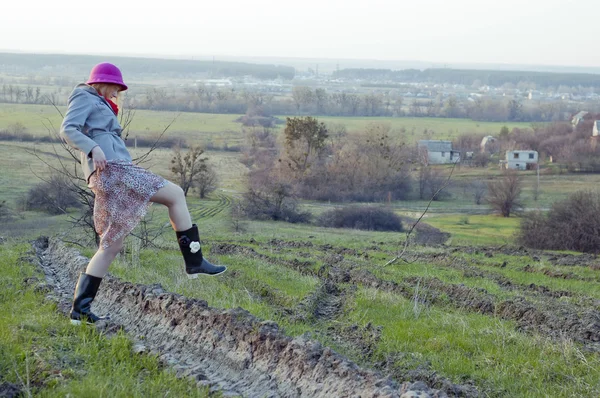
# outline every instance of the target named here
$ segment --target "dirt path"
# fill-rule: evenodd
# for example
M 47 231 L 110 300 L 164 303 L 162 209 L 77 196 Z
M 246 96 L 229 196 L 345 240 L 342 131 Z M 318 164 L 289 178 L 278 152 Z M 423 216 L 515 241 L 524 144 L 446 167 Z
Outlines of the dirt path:
M 121 327 L 136 341 L 137 350 L 155 352 L 181 375 L 192 377 L 200 384 L 207 384 L 227 396 L 294 397 L 446 397 L 445 393 L 431 389 L 422 382 L 398 384 L 376 372 L 363 369 L 317 342 L 301 337 L 292 339 L 280 332 L 276 324 L 269 321 L 261 322 L 243 309 L 222 310 L 209 307 L 205 301 L 192 299 L 164 291 L 159 285 L 137 285 L 109 276 L 104 281 L 93 308 L 99 313 L 111 312 L 111 327 Z M 86 266 L 88 259 L 56 240 L 41 238 L 34 243 L 40 265 L 53 291 L 53 297 L 65 312 L 68 308 L 77 276 Z

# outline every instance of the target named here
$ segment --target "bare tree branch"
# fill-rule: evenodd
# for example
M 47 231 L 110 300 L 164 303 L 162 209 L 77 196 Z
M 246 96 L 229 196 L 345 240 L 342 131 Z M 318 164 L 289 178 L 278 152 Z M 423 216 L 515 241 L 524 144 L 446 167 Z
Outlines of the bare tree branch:
M 150 149 L 140 157 L 133 159 L 133 162 L 139 165 L 146 161 L 148 157 L 156 148 L 158 143 L 162 138 L 167 131 L 180 115 L 180 113 L 173 118 L 173 119 L 163 130 L 152 145 Z
M 447 187 L 449 183 L 454 171 L 458 161 L 454 162 L 450 172 L 444 184 L 438 188 L 438 190 L 433 194 L 428 203 L 425 209 L 418 219 L 414 222 L 406 234 L 406 238 L 403 249 L 398 255 L 391 260 L 387 262 L 384 266 L 390 265 L 400 259 L 407 263 L 412 263 L 403 258 L 403 256 L 407 249 L 410 241 L 410 236 L 414 230 L 426 214 L 429 209 L 431 204 L 442 190 Z
M 64 116 L 60 110 L 55 103 L 54 100 L 47 95 L 45 95 L 45 96 L 47 100 L 56 110 L 60 115 L 62 119 Z

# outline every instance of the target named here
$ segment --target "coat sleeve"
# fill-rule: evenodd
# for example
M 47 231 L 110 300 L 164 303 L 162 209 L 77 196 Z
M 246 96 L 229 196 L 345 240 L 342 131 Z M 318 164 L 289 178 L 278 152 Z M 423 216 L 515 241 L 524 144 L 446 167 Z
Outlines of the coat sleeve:
M 87 100 L 85 92 L 80 91 L 76 91 L 69 97 L 67 111 L 61 126 L 60 133 L 61 138 L 70 146 L 85 153 L 87 156 L 91 156 L 91 150 L 98 145 L 95 141 L 82 132 L 86 121 L 93 109 L 93 102 Z

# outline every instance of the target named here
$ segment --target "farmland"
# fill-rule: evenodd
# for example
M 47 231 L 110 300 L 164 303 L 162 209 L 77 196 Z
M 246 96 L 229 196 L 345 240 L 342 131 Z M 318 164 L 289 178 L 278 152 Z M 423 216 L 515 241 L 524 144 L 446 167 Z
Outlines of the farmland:
M 276 321 L 283 336 L 320 342 L 367 370 L 378 372 L 396 383 L 421 381 L 452 396 L 531 397 L 599 396 L 600 392 L 600 326 L 597 321 L 600 296 L 600 262 L 595 256 L 564 252 L 536 251 L 521 247 L 514 237 L 520 223 L 519 217 L 502 218 L 494 214 L 486 203 L 478 205 L 460 188 L 463 181 L 484 180 L 501 174 L 496 165 L 480 169 L 461 167 L 454 170 L 447 199 L 433 202 L 422 222 L 450 235 L 446 241 L 421 247 L 418 236 L 428 232 L 416 230 L 400 260 L 387 264 L 405 248 L 406 234 L 318 227 L 314 225 L 242 220 L 239 229 L 233 227 L 230 205 L 244 193 L 246 167 L 239 162 L 239 152 L 207 151 L 206 156 L 219 173 L 220 187 L 205 201 L 191 195 L 187 198 L 191 214 L 200 227 L 207 257 L 230 268 L 222 277 L 192 281 L 186 279 L 172 230 L 162 233 L 149 248 L 141 248 L 137 238 L 129 237 L 124 251 L 111 269 L 112 279 L 98 304 L 113 312 L 132 298 L 126 293 L 133 283 L 145 292 L 160 283 L 161 290 L 208 303 L 201 311 L 225 311 L 245 320 L 246 313 L 236 312 L 240 307 L 260 321 Z M 0 348 L 14 346 L 17 365 L 1 362 L 0 382 L 23 387 L 19 379 L 29 365 L 37 347 L 14 341 L 10 331 L 37 322 L 59 326 L 28 329 L 24 339 L 40 336 L 48 356 L 37 360 L 32 379 L 46 395 L 77 394 L 85 383 L 95 382 L 74 370 L 68 359 L 62 362 L 52 357 L 60 352 L 47 334 L 76 340 L 75 347 L 61 348 L 65 357 L 100 348 L 130 352 L 139 335 L 118 334 L 104 341 L 103 331 L 68 332 L 63 313 L 73 292 L 59 286 L 71 286 L 80 260 L 71 254 L 59 257 L 70 271 L 52 282 L 21 283 L 25 279 L 45 280 L 28 243 L 44 234 L 71 242 L 73 237 L 67 215 L 51 216 L 37 212 L 20 212 L 21 217 L 0 225 L 2 276 L 11 280 L 5 292 L 25 291 L 29 307 L 39 301 L 45 304 L 26 319 L 13 316 L 0 325 Z M 0 144 L 0 199 L 14 208 L 31 187 L 50 175 L 49 165 L 72 161 L 53 144 L 13 141 Z M 235 115 L 180 114 L 167 134 L 219 144 L 238 145 L 244 140 Z M 531 170 L 523 173 L 523 200 L 526 210 L 544 208 L 578 190 L 599 184 L 600 175 L 540 174 L 541 197 L 535 201 L 532 192 L 538 177 Z M 377 122 L 389 122 L 396 131 L 404 128 L 407 139 L 418 139 L 425 128 L 436 132 L 429 137 L 444 139 L 469 131 L 496 133 L 503 124 L 475 122 L 455 119 L 377 118 Z M 54 108 L 35 105 L 1 105 L 0 130 L 20 121 L 30 134 L 47 134 L 43 122 L 49 118 L 56 127 L 61 121 Z M 153 135 L 174 119 L 176 113 L 137 111 L 130 134 Z M 112 364 L 127 370 L 123 375 L 105 374 L 107 395 L 116 385 L 135 386 L 140 364 L 119 355 Z M 429 200 L 410 200 L 385 203 L 409 225 L 425 210 Z M 190 385 L 160 372 L 168 361 L 157 363 L 145 358 L 143 367 L 151 370 L 149 377 L 157 383 L 173 383 L 173 391 L 189 391 Z M 173 326 L 162 337 L 146 335 L 146 343 L 175 357 L 189 347 L 168 345 L 164 340 L 180 341 Z M 168 178 L 170 150 L 158 148 L 144 166 Z M 360 130 L 373 120 L 366 118 L 319 118 L 325 122 L 344 123 L 350 132 Z M 310 201 L 300 203 L 302 208 L 316 215 L 340 204 Z M 123 308 L 117 319 L 125 329 L 139 326 L 130 313 L 139 307 Z M 157 229 L 168 222 L 167 211 L 155 205 L 150 227 Z M 101 359 L 92 355 L 77 359 L 96 370 Z M 16 304 L 10 306 L 8 296 L 0 310 L 6 313 L 23 312 Z M 232 388 L 209 380 L 205 385 L 216 391 Z M 87 258 L 94 254 L 94 247 L 76 248 Z M 94 347 L 77 345 L 91 337 Z M 259 325 L 251 323 L 246 332 L 255 333 Z M 187 371 L 203 364 L 192 361 Z M 56 256 L 48 248 L 44 258 Z M 144 149 L 133 149 L 134 156 L 143 153 Z M 52 292 L 47 299 L 38 291 Z M 47 376 L 58 372 L 63 378 Z
M 172 123 L 165 136 L 185 139 L 188 143 L 199 142 L 204 144 L 211 143 L 221 147 L 225 142 L 230 146 L 240 145 L 243 141 L 240 124 L 234 121 L 242 115 L 223 114 L 185 113 L 159 111 L 137 110 L 130 126 L 130 137 L 155 137 Z M 344 125 L 350 133 L 362 131 L 370 123 L 388 123 L 392 130 L 398 133 L 402 131 L 408 144 L 423 138 L 449 140 L 466 133 L 480 133 L 497 134 L 503 126 L 526 128 L 530 124 L 522 123 L 478 122 L 464 119 L 425 118 L 351 117 L 319 117 L 319 121 Z M 25 127 L 27 132 L 36 136 L 48 135 L 48 128 L 59 128 L 62 120 L 59 111 L 50 105 L 0 104 L 0 130 L 11 130 L 11 127 L 18 123 Z M 59 108 L 61 113 L 65 112 L 65 108 Z M 285 121 L 285 115 L 279 117 Z
M 423 380 L 433 387 L 475 396 L 475 391 L 491 396 L 595 396 L 598 391 L 598 330 L 592 321 L 600 297 L 598 263 L 594 257 L 565 253 L 530 251 L 513 246 L 510 236 L 514 221 L 498 226 L 494 215 L 470 217 L 470 232 L 461 231 L 451 218 L 441 216 L 436 224 L 459 237 L 448 246 L 422 247 L 413 244 L 398 262 L 384 265 L 398 254 L 405 238 L 402 234 L 322 228 L 266 222 L 249 222 L 244 233 L 232 233 L 223 200 L 216 199 L 205 202 L 190 199 L 190 208 L 200 226 L 211 260 L 230 266 L 230 271 L 220 278 L 202 279 L 201 285 L 184 277 L 180 258 L 170 231 L 157 242 L 161 250 L 138 249 L 132 237 L 127 244 L 127 252 L 113 265 L 112 274 L 122 280 L 147 285 L 159 283 L 165 290 L 207 301 L 210 307 L 230 309 L 241 307 L 260 319 L 275 320 L 285 334 L 294 337 L 305 335 L 333 348 L 362 366 L 378 370 L 397 380 Z M 166 221 L 166 214 L 158 212 L 157 222 Z M 94 250 L 85 248 L 82 253 L 89 257 Z

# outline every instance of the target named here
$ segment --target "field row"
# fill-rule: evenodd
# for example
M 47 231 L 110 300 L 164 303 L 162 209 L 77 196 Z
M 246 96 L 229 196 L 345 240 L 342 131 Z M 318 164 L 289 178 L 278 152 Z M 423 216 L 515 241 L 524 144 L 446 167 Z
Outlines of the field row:
M 120 259 L 113 271 L 126 280 L 149 284 L 158 282 L 168 290 L 208 301 L 211 306 L 229 308 L 241 307 L 263 319 L 274 319 L 291 337 L 307 333 L 363 365 L 385 372 L 398 380 L 413 379 L 426 381 L 436 388 L 462 390 L 466 396 L 473 396 L 473 388 L 492 396 L 593 396 L 599 393 L 600 341 L 599 307 L 600 262 L 592 256 L 539 252 L 503 247 L 410 247 L 401 261 L 389 266 L 383 265 L 397 254 L 404 238 L 397 234 L 288 226 L 262 222 L 249 224 L 245 233 L 231 233 L 223 230 L 228 218 L 222 212 L 201 220 L 200 227 L 209 258 L 231 267 L 223 278 L 203 279 L 201 285 L 184 278 L 182 261 L 169 234 L 161 244 L 162 250 L 142 250 L 137 261 L 131 262 L 132 253 Z

